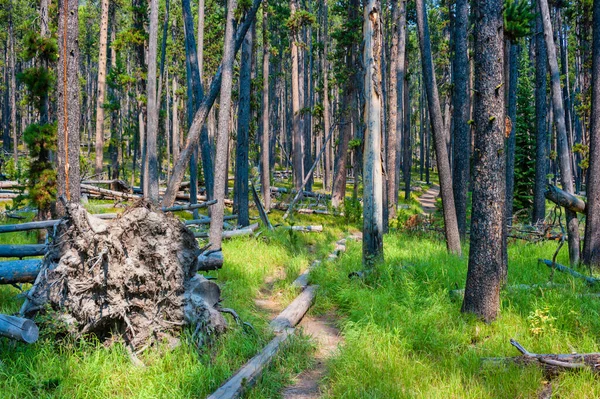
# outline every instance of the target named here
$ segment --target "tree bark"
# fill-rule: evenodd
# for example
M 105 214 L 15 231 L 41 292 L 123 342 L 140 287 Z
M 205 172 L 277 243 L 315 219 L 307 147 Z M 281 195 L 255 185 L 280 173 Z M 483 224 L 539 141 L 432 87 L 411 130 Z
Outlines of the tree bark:
M 505 187 L 505 168 L 506 158 L 504 152 L 505 126 L 505 103 L 503 77 L 503 28 L 502 1 L 497 0 L 476 3 L 474 10 L 475 27 L 474 32 L 474 58 L 475 92 L 473 113 L 475 130 L 473 193 L 469 261 L 466 285 L 462 311 L 473 313 L 487 322 L 494 320 L 498 314 L 500 302 L 499 293 L 505 277 L 504 239 Z
M 583 261 L 587 264 L 595 266 L 596 268 L 600 267 L 600 52 L 596 49 L 600 48 L 600 0 L 594 0 L 593 5 L 593 43 L 592 47 L 595 51 L 592 54 L 592 86 L 590 144 L 590 161 L 586 188 L 588 200 L 583 257 Z
M 98 73 L 96 115 L 96 134 L 95 151 L 96 155 L 95 162 L 95 174 L 101 174 L 103 169 L 104 132 L 104 107 L 106 83 L 108 27 L 109 0 L 101 0 L 101 7 L 100 35 L 99 42 Z
M 536 82 L 535 91 L 535 97 L 536 119 L 535 123 L 536 135 L 536 153 L 535 174 L 534 197 L 532 217 L 532 224 L 536 224 L 545 220 L 545 214 L 546 212 L 544 191 L 545 193 L 548 170 L 548 135 L 546 127 L 547 101 L 547 58 L 544 38 L 542 34 L 543 26 L 538 4 L 536 4 L 536 32 L 538 32 L 535 37 L 535 78 Z
M 235 197 L 234 204 L 234 213 L 238 213 L 238 223 L 243 226 L 249 225 L 248 190 L 248 181 L 249 175 L 248 168 L 249 134 L 251 118 L 251 80 L 253 37 L 253 29 L 250 29 L 247 33 L 241 49 L 241 58 L 239 82 L 238 123 L 236 144 L 235 183 L 234 193 Z
M 328 31 L 329 27 L 328 10 L 327 2 L 322 2 L 323 24 L 322 43 L 323 41 L 323 53 L 321 59 L 321 70 L 323 81 L 323 128 L 324 136 L 329 132 L 330 120 L 329 86 L 329 78 L 328 73 L 329 69 L 328 56 Z M 331 142 L 325 143 L 326 149 L 324 155 L 323 189 L 328 190 L 331 188 L 331 183 L 332 147 Z
M 18 174 L 20 173 L 18 165 L 18 140 L 17 127 L 16 90 L 16 74 L 14 41 L 15 41 L 14 35 L 12 2 L 10 2 L 9 21 L 9 40 L 10 80 L 10 110 L 11 114 L 10 119 L 13 142 L 13 161 Z
M 519 45 L 509 41 L 508 82 L 508 96 L 507 94 L 508 102 L 508 116 L 507 120 L 510 120 L 511 129 L 506 144 L 506 221 L 508 225 L 512 225 L 513 208 L 515 177 L 515 161 L 516 139 L 517 111 L 517 93 L 518 69 Z
M 392 5 L 392 37 L 390 55 L 389 97 L 388 104 L 389 109 L 388 116 L 386 170 L 387 185 L 386 186 L 387 190 L 386 194 L 387 198 L 388 218 L 395 219 L 397 215 L 397 194 L 396 175 L 397 139 L 397 122 L 399 110 L 398 105 L 398 85 L 403 83 L 403 81 L 398 82 L 398 69 L 397 65 L 398 61 L 398 48 L 399 32 L 402 28 L 400 25 L 400 11 L 397 2 L 393 0 Z M 401 0 L 399 4 L 405 4 Z M 399 93 L 402 94 L 402 89 Z
M 146 145 L 147 149 L 146 153 L 147 157 L 148 173 L 145 177 L 148 181 L 148 192 L 144 191 L 144 198 L 155 204 L 159 202 L 158 161 L 157 141 L 158 133 L 158 119 L 157 96 L 157 62 L 158 40 L 158 0 L 150 0 L 149 40 L 148 54 L 147 93 L 147 122 Z
M 63 197 L 68 202 L 78 203 L 80 199 L 80 176 L 79 161 L 80 143 L 79 130 L 80 120 L 79 103 L 80 89 L 78 73 L 79 63 L 78 30 L 78 2 L 73 0 L 61 0 L 58 6 L 59 11 L 58 22 L 58 50 L 60 57 L 57 66 L 57 92 L 58 140 L 57 147 L 58 157 L 57 180 L 58 186 L 57 197 Z M 64 214 L 64 206 L 60 200 L 57 204 L 57 210 L 60 215 Z
M 455 48 L 453 76 L 454 81 L 453 100 L 453 138 L 454 142 L 453 151 L 453 189 L 459 234 L 463 241 L 466 236 L 466 215 L 468 196 L 467 197 L 470 175 L 470 153 L 471 149 L 469 120 L 470 108 L 469 75 L 470 77 L 468 50 L 468 26 L 469 22 L 468 7 L 468 0 L 456 0 L 456 16 L 454 20 L 455 27 L 454 36 L 454 44 Z
M 444 217 L 445 231 L 446 240 L 448 251 L 461 255 L 460 237 L 458 229 L 456 213 L 452 185 L 452 178 L 451 174 L 443 120 L 440 106 L 438 90 L 435 76 L 432 58 L 430 38 L 425 6 L 423 0 L 416 0 L 417 16 L 417 22 L 419 37 L 419 42 L 421 50 L 423 74 L 429 108 L 431 126 L 433 133 L 439 176 Z
M 261 188 L 265 211 L 267 211 L 271 208 L 270 187 L 270 146 L 269 111 L 270 107 L 269 100 L 269 67 L 270 53 L 268 35 L 268 2 L 263 3 L 263 20 L 262 24 L 263 46 L 263 60 L 262 71 L 263 77 L 262 100 L 262 130 L 260 172 Z
M 235 49 L 234 30 L 235 14 L 237 7 L 237 0 L 228 0 L 227 7 L 227 14 L 225 24 L 224 49 L 223 54 L 219 111 L 218 116 L 218 128 L 216 142 L 214 191 L 213 195 L 217 202 L 212 208 L 210 230 L 210 242 L 212 249 L 218 249 L 221 247 L 223 227 L 224 205 L 225 188 L 228 179 L 227 172 L 228 142 L 229 138 L 230 116 L 233 73 L 233 64 L 235 57 Z
M 548 4 L 546 0 L 539 0 L 548 59 L 548 63 L 550 68 L 552 95 L 553 111 L 556 127 L 558 153 L 561 175 L 561 180 L 562 188 L 570 194 L 574 194 L 574 183 L 571 159 L 569 151 L 564 108 L 558 64 Z M 567 209 L 566 214 L 569 249 L 569 257 L 571 265 L 578 265 L 580 258 L 580 248 L 579 225 L 576 213 Z
M 293 175 L 294 187 L 298 190 L 304 177 L 304 162 L 303 158 L 304 152 L 303 127 L 301 111 L 300 86 L 304 83 L 300 81 L 299 71 L 300 65 L 299 49 L 298 46 L 299 36 L 298 27 L 292 28 L 291 37 L 291 90 L 292 112 L 292 149 Z M 290 4 L 291 16 L 298 10 L 297 0 L 291 0 Z
M 365 70 L 364 80 L 365 94 L 365 120 L 366 126 L 364 144 L 363 173 L 363 262 L 364 266 L 370 266 L 383 259 L 383 175 L 381 155 L 382 135 L 382 100 L 381 65 L 382 35 L 380 5 L 378 0 L 371 0 L 365 5 L 363 32 L 364 37 L 363 62 Z

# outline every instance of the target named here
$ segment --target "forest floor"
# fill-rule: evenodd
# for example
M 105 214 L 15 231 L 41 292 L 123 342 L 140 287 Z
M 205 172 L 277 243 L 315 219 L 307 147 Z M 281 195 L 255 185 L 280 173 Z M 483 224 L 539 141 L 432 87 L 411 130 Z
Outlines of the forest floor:
M 347 240 L 347 251 L 334 260 L 312 270 L 309 281 L 320 286 L 316 301 L 294 336 L 245 396 L 251 398 L 341 398 L 536 398 L 552 389 L 553 398 L 600 398 L 600 387 L 594 374 L 587 371 L 564 373 L 551 379 L 535 366 L 523 367 L 510 364 L 484 365 L 481 358 L 519 355 L 509 342 L 512 337 L 534 353 L 600 352 L 600 303 L 594 289 L 559 272 L 552 275 L 546 266 L 538 264 L 537 259 L 552 257 L 558 242 L 529 243 L 510 240 L 508 285 L 557 283 L 555 287 L 501 292 L 501 315 L 496 322 L 487 325 L 460 313 L 461 301 L 451 298 L 450 291 L 464 287 L 468 259 L 447 254 L 442 234 L 407 224 L 424 211 L 415 194 L 401 209 L 384 240 L 385 261 L 363 279 L 348 279 L 351 273 L 362 269 L 361 243 Z M 243 320 L 252 323 L 256 332 L 248 332 L 229 319 L 231 330 L 199 350 L 184 337 L 180 346 L 173 350 L 162 344 L 140 355 L 145 367 L 133 366 L 122 344 L 107 347 L 91 337 L 84 340 L 56 339 L 51 327 L 43 329 L 41 339 L 31 346 L 0 339 L 0 397 L 15 398 L 172 398 L 205 397 L 216 389 L 272 338 L 268 322 L 299 294 L 291 283 L 315 259 L 323 259 L 330 253 L 336 240 L 358 230 L 361 222 L 344 217 L 317 215 L 296 215 L 285 224 L 325 226 L 323 233 L 299 233 L 288 230 L 265 231 L 258 237 L 242 237 L 224 242 L 225 265 L 221 270 L 209 273 L 222 287 L 223 306 L 235 309 Z M 16 287 L 0 286 L 0 313 L 15 313 L 21 302 Z M 37 241 L 36 233 L 0 234 L 0 243 L 24 244 Z M 280 210 L 270 213 L 272 224 L 283 223 Z M 435 193 L 426 189 L 423 196 L 435 205 Z M 562 250 L 556 261 L 566 263 L 566 249 Z M 438 210 L 429 219 L 441 223 Z M 109 208 L 97 208 L 95 212 L 115 212 Z

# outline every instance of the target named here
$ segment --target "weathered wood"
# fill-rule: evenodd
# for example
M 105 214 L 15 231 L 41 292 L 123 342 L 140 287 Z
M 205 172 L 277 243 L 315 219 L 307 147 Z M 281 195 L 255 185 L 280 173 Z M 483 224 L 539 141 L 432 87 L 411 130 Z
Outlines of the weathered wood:
M 277 333 L 281 332 L 288 328 L 296 326 L 306 313 L 314 301 L 318 287 L 317 285 L 310 285 L 300 295 L 270 323 L 271 328 Z
M 13 339 L 28 343 L 32 343 L 36 342 L 39 336 L 39 330 L 36 324 L 32 321 L 28 319 L 0 314 L 0 335 Z
M 218 201 L 215 200 L 205 202 L 196 204 L 183 205 L 179 205 L 168 207 L 163 207 L 160 209 L 164 212 L 173 212 L 177 211 L 190 210 L 204 208 L 213 205 Z
M 250 235 L 254 233 L 259 227 L 258 222 L 244 228 L 227 231 L 222 231 L 222 238 L 225 239 L 241 236 Z M 194 233 L 195 238 L 207 238 L 210 236 L 205 231 L 200 233 Z
M 29 283 L 34 281 L 40 270 L 41 266 L 41 260 L 34 259 L 32 260 L 13 260 L 0 262 L 0 284 Z
M 211 252 L 207 254 L 202 254 L 197 257 L 198 262 L 198 270 L 201 271 L 217 270 L 222 268 L 224 260 L 222 251 L 218 251 L 216 252 Z
M 14 188 L 21 187 L 21 186 L 18 181 L 0 181 L 0 188 Z
M 200 219 L 184 220 L 185 225 L 196 225 L 209 224 L 211 219 L 208 217 L 204 217 Z M 233 220 L 237 219 L 237 215 L 225 215 L 223 220 Z
M 539 259 L 539 262 L 543 263 L 550 267 L 562 272 L 567 273 L 571 275 L 576 278 L 584 279 L 588 284 L 593 285 L 600 283 L 600 279 L 598 279 L 588 276 L 582 274 L 570 268 L 550 260 L 544 259 Z
M 307 270 L 306 270 L 296 278 L 292 284 L 293 286 L 304 289 L 308 286 L 308 278 L 311 270 L 312 270 L 316 267 L 322 263 L 318 260 L 314 260 L 311 264 Z
M 553 185 L 549 185 L 545 193 L 545 197 L 549 200 L 555 203 L 560 206 L 564 207 L 574 212 L 581 213 L 585 214 L 587 205 L 583 200 Z
M 294 333 L 294 329 L 287 329 L 278 335 L 258 354 L 249 361 L 234 375 L 216 391 L 206 399 L 230 399 L 240 397 L 244 391 L 253 385 L 264 369 L 272 360 L 284 342 Z
M 315 225 L 313 226 L 283 226 L 284 229 L 289 230 L 304 232 L 322 232 L 323 230 L 323 226 L 321 225 Z
M 257 208 L 258 209 L 260 218 L 263 223 L 269 230 L 273 230 L 273 227 L 266 213 L 264 208 L 261 203 L 256 190 L 254 186 L 254 184 L 251 184 L 253 199 Z
M 0 257 L 16 257 L 18 258 L 36 256 L 41 256 L 45 254 L 47 247 L 43 244 L 29 244 L 25 245 L 0 245 Z
M 318 198 L 325 198 L 330 199 L 332 195 L 323 193 L 317 193 L 303 190 L 301 194 L 305 197 Z M 282 187 L 271 187 L 271 192 L 277 193 L 281 193 L 288 194 L 286 193 L 296 194 L 297 190 L 292 189 L 292 190 Z
M 31 222 L 18 224 L 4 225 L 0 225 L 0 233 L 15 232 L 21 231 L 25 231 L 37 229 L 50 228 L 57 224 L 60 220 L 46 220 L 48 221 Z
M 141 195 L 125 193 L 117 191 L 101 188 L 94 186 L 81 183 L 81 191 L 87 193 L 97 193 L 105 195 L 110 196 L 121 198 L 132 199 L 138 199 L 143 197 Z

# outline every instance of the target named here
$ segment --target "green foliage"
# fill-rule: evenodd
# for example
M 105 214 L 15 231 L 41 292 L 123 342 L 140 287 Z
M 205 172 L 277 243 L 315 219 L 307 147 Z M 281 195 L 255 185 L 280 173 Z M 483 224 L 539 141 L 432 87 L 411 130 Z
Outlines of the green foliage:
M 28 88 L 28 99 L 37 109 L 41 108 L 43 99 L 45 98 L 52 89 L 55 83 L 55 77 L 52 71 L 44 67 L 31 67 L 20 73 L 18 75 L 19 80 Z
M 589 167 L 589 161 L 590 163 L 589 154 L 589 146 L 581 143 L 575 143 L 573 146 L 573 152 L 580 155 L 581 159 L 579 166 L 583 169 L 584 173 Z
M 343 204 L 344 216 L 346 223 L 351 224 L 358 224 L 362 219 L 362 204 L 358 198 L 345 198 Z
M 293 33 L 297 33 L 302 27 L 316 24 L 316 19 L 315 15 L 305 10 L 300 9 L 294 12 L 288 19 L 286 23 L 287 28 Z
M 27 127 L 23 136 L 25 142 L 29 148 L 31 160 L 29 165 L 28 176 L 29 199 L 41 210 L 47 209 L 55 201 L 56 195 L 56 173 L 50 160 L 49 156 L 51 151 L 56 151 L 56 123 L 40 125 L 38 124 L 32 124 Z
M 45 64 L 55 62 L 58 58 L 58 46 L 56 38 L 51 36 L 47 37 L 43 37 L 36 31 L 30 31 L 25 37 L 23 42 L 24 48 L 22 57 L 27 61 L 31 60 L 35 58 Z
M 533 191 L 535 180 L 535 111 L 534 90 L 535 78 L 533 72 L 533 68 L 527 55 L 520 51 L 519 69 L 517 89 L 517 117 L 515 130 L 516 134 L 514 190 L 514 206 L 515 210 L 531 210 L 533 207 Z
M 517 41 L 520 38 L 531 35 L 531 30 L 532 22 L 535 18 L 530 2 L 526 0 L 504 0 L 504 31 L 507 38 L 513 42 Z

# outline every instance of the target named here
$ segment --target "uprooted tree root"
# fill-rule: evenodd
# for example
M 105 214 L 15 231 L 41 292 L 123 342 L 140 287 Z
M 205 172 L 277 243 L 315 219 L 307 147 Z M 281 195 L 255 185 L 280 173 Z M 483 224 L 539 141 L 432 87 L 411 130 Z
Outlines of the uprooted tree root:
M 219 311 L 220 291 L 218 285 L 197 274 L 199 248 L 192 232 L 173 216 L 154 209 L 151 205 L 141 202 L 112 221 L 101 220 L 92 216 L 80 204 L 68 204 L 66 221 L 57 231 L 54 245 L 46 256 L 40 273 L 30 295 L 27 313 L 50 307 L 68 326 L 70 331 L 79 336 L 94 334 L 105 342 L 120 336 L 132 349 L 137 350 L 159 340 L 177 338 L 184 327 L 190 325 L 195 337 L 222 333 L 228 325 Z

